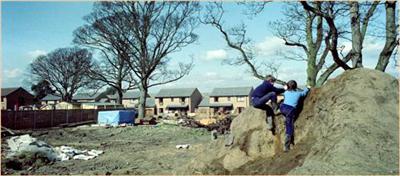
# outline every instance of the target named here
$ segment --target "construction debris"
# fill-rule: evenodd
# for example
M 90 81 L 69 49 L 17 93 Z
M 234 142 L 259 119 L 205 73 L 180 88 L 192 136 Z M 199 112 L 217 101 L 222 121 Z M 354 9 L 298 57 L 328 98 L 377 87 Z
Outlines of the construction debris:
M 60 147 L 56 147 L 53 149 L 57 152 L 59 160 L 64 161 L 72 159 L 81 160 L 89 160 L 94 158 L 98 156 L 104 152 L 100 150 L 80 150 L 70 147 L 66 146 L 62 146 Z
M 92 159 L 98 156 L 103 153 L 103 151 L 97 150 L 81 150 L 75 149 L 71 147 L 66 146 L 56 147 L 54 148 L 48 144 L 43 141 L 38 140 L 34 138 L 29 135 L 23 135 L 21 136 L 16 136 L 9 139 L 7 141 L 10 150 L 8 153 L 7 158 L 19 157 L 19 155 L 25 155 L 30 153 L 34 155 L 40 155 L 46 157 L 50 161 L 64 161 L 72 159 L 76 159 L 87 160 Z
M 182 145 L 176 145 L 176 148 L 179 149 L 188 149 L 190 146 L 190 144 L 184 144 Z

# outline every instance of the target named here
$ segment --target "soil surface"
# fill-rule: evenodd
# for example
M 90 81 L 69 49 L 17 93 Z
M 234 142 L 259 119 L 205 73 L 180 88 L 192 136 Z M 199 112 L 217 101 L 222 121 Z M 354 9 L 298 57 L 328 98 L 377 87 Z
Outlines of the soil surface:
M 176 169 L 193 159 L 195 151 L 211 141 L 210 133 L 207 130 L 168 125 L 147 126 L 143 125 L 141 126 L 112 128 L 84 126 L 72 128 L 56 129 L 31 132 L 31 136 L 37 138 L 46 142 L 54 147 L 64 145 L 70 146 L 79 149 L 89 149 L 103 150 L 105 153 L 92 160 L 78 160 L 60 161 L 45 165 L 22 170 L 14 170 L 6 168 L 2 165 L 2 174 L 41 174 L 45 175 L 62 174 L 82 174 L 86 175 L 91 174 L 99 174 L 103 175 L 110 174 L 126 174 L 130 175 L 145 174 L 174 174 Z M 7 148 L 6 138 L 2 138 L 2 161 Z M 190 149 L 175 149 L 177 144 L 190 144 Z
M 274 134 L 267 130 L 265 120 L 266 112 L 253 108 L 248 108 L 232 121 L 230 128 L 234 140 L 231 145 L 226 145 L 227 136 L 219 136 L 217 140 L 211 140 L 210 132 L 205 129 L 193 128 L 170 125 L 142 126 L 111 128 L 82 126 L 73 128 L 46 130 L 31 132 L 32 136 L 44 141 L 53 146 L 67 145 L 82 150 L 89 149 L 103 150 L 105 153 L 90 161 L 73 160 L 48 164 L 21 170 L 10 170 L 2 164 L 2 174 L 40 174 L 44 175 L 63 174 L 99 174 L 103 175 L 116 174 L 132 175 L 151 174 L 156 175 L 187 174 L 284 174 L 319 175 L 374 174 L 399 175 L 399 84 L 397 79 L 385 73 L 368 69 L 355 69 L 345 72 L 336 78 L 329 80 L 322 88 L 312 89 L 304 102 L 304 106 L 295 123 L 295 145 L 287 154 L 281 151 L 284 132 L 284 119 L 279 115 L 275 122 L 276 130 Z M 175 149 L 177 144 L 190 144 L 190 149 Z M 3 137 L 2 146 L 2 160 L 7 147 Z

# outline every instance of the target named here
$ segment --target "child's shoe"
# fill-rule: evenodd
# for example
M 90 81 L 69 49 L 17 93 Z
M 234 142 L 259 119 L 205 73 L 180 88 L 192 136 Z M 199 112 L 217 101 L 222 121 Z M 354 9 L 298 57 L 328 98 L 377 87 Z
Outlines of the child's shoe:
M 288 152 L 290 150 L 290 146 L 292 139 L 291 141 L 291 136 L 286 135 L 285 138 L 283 150 L 284 152 Z

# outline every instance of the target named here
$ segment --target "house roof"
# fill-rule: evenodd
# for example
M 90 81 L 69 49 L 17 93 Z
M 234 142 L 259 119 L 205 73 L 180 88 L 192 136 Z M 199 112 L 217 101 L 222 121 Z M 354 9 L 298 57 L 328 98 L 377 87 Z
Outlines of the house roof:
M 209 107 L 231 107 L 234 105 L 231 103 L 210 103 Z
M 155 101 L 155 99 L 153 98 L 146 98 L 146 108 L 152 108 L 156 106 Z
M 188 105 L 174 104 L 169 104 L 171 105 L 167 105 L 167 108 L 188 108 Z
M 252 92 L 253 88 L 251 87 L 229 87 L 225 88 L 214 88 L 212 92 L 210 93 L 210 97 L 217 96 L 247 96 Z
M 75 95 L 74 95 L 72 99 L 75 100 L 93 100 L 98 99 L 98 98 L 101 94 L 102 93 L 97 93 L 93 95 L 94 94 L 84 93 L 80 93 Z
M 175 88 L 171 89 L 161 89 L 155 96 L 156 98 L 171 97 L 190 97 L 194 92 L 197 88 Z
M 200 107 L 231 107 L 234 105 L 231 103 L 210 103 L 209 101 L 209 97 L 203 97 L 203 98 L 199 105 L 197 106 Z
M 110 102 L 85 102 L 80 104 L 84 105 L 88 105 L 99 106 L 110 105 L 114 105 L 118 106 L 119 104 L 114 103 Z
M 140 92 L 138 91 L 128 91 L 124 93 L 123 94 L 123 99 L 138 99 L 140 96 Z M 118 95 L 119 94 L 114 94 L 113 95 L 109 95 L 107 96 L 111 99 L 117 99 Z
M 40 100 L 44 101 L 54 101 L 61 100 L 61 97 L 54 95 L 49 94 L 47 95 Z
M 20 88 L 23 88 L 21 87 L 13 87 L 11 88 L 2 88 L 1 90 L 1 94 L 2 98 L 4 96 L 6 96 L 12 93 Z
M 209 97 L 207 96 L 203 96 L 203 98 L 199 104 L 198 107 L 209 107 Z

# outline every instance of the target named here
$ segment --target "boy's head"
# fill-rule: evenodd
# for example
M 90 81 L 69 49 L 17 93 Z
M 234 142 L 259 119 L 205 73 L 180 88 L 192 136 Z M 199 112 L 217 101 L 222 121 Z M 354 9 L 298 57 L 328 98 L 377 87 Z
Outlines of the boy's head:
M 275 83 L 276 79 L 275 77 L 271 75 L 267 75 L 265 78 L 265 80 L 271 83 L 271 84 Z
M 292 80 L 291 80 L 287 82 L 286 87 L 287 85 L 287 90 L 296 90 L 297 89 L 297 85 L 296 81 Z

